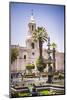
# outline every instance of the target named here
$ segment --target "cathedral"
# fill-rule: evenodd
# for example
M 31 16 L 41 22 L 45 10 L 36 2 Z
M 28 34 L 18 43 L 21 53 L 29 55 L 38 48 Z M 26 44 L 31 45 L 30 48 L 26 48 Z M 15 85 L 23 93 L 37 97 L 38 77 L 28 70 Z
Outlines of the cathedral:
M 26 70 L 26 65 L 29 64 L 34 64 L 35 65 L 35 69 L 32 71 L 37 71 L 36 65 L 36 61 L 39 56 L 39 47 L 38 42 L 34 42 L 32 39 L 32 33 L 36 31 L 34 30 L 38 27 L 36 27 L 36 22 L 33 16 L 33 13 L 30 18 L 30 20 L 28 24 L 28 34 L 26 38 L 26 42 L 25 40 L 26 44 L 26 45 L 24 48 L 22 45 L 22 47 L 18 45 L 11 45 L 11 48 L 18 48 L 19 52 L 19 54 L 17 58 L 11 65 L 11 72 L 16 72 L 14 71 L 18 72 L 22 72 Z M 56 58 L 55 56 L 56 62 L 56 70 L 64 71 L 64 53 L 57 51 L 56 52 Z M 44 47 L 43 50 L 43 54 L 42 54 L 44 58 L 44 59 L 48 59 L 48 56 L 47 51 Z M 47 70 L 47 69 L 48 68 L 44 69 Z

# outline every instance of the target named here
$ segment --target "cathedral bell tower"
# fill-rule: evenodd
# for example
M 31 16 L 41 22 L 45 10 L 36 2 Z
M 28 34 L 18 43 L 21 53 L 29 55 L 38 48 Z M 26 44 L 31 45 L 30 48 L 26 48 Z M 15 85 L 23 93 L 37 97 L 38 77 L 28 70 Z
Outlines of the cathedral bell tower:
M 33 9 L 32 12 L 29 24 L 28 23 L 29 30 L 28 30 L 30 35 L 32 35 L 33 32 L 34 34 L 36 27 L 36 23 L 33 16 Z
M 32 48 L 32 44 L 33 46 L 34 44 L 32 40 L 32 34 L 35 32 L 36 28 L 36 24 L 35 20 L 33 16 L 33 9 L 31 15 L 28 25 L 28 32 L 27 36 L 26 43 L 27 48 Z
M 36 24 L 35 20 L 33 16 L 33 9 L 32 12 L 29 23 L 28 24 L 28 33 L 26 41 L 26 46 L 28 50 L 28 57 L 30 61 L 30 63 L 35 63 L 36 58 L 38 54 L 38 42 L 33 41 L 32 38 L 32 34 L 35 32 L 36 28 Z

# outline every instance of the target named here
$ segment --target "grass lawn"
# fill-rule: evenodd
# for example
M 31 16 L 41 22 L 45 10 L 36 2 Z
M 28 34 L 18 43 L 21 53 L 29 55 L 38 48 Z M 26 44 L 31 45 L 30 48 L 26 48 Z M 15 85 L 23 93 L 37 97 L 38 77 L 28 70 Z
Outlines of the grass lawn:
M 44 96 L 47 95 L 56 95 L 54 94 L 60 95 L 64 94 L 64 91 L 57 90 L 59 91 L 55 90 L 49 90 L 51 91 L 47 90 L 40 90 L 38 93 L 38 95 Z M 30 93 L 19 93 L 15 94 L 15 93 L 11 96 L 14 97 L 25 97 L 32 96 L 32 94 Z
M 49 95 L 49 90 L 43 90 L 38 93 L 41 95 Z
M 18 96 L 21 97 L 30 96 L 30 93 L 18 93 Z

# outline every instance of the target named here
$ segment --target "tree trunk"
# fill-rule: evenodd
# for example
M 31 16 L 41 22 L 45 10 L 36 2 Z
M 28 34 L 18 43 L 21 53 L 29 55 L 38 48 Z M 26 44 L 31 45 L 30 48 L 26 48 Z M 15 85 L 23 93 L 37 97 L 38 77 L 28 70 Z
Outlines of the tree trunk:
M 39 56 L 42 60 L 42 42 L 40 37 L 39 42 L 39 54 L 40 54 Z
M 55 48 L 53 48 L 53 58 L 54 62 L 53 64 L 53 68 L 54 74 L 56 70 L 55 61 Z

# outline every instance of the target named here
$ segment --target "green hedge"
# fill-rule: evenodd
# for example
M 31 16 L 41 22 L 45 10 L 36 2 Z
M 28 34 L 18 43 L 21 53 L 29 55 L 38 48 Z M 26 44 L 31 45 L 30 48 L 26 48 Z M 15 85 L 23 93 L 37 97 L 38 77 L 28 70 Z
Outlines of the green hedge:
M 28 69 L 34 69 L 35 67 L 35 65 L 33 64 L 28 64 L 27 66 L 26 64 L 26 69 L 30 70 Z
M 64 75 L 62 74 L 57 74 L 59 75 L 54 75 L 54 79 L 61 79 L 59 80 L 64 79 Z

